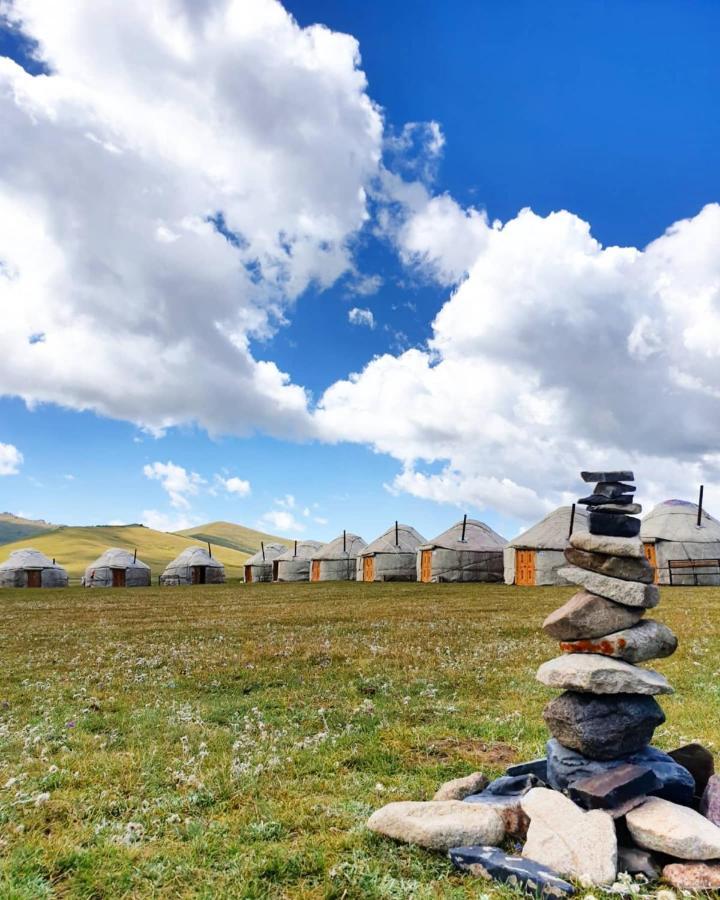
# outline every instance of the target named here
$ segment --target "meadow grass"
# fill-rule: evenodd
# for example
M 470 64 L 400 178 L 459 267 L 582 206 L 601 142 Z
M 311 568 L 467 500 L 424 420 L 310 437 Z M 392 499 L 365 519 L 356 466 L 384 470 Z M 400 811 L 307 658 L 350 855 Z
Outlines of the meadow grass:
M 512 895 L 477 879 L 456 874 L 443 856 L 381 839 L 363 827 L 373 808 L 395 799 L 429 799 L 442 781 L 479 769 L 498 776 L 510 762 L 540 756 L 546 736 L 540 710 L 552 694 L 533 680 L 537 665 L 556 651 L 539 627 L 544 616 L 573 593 L 570 588 L 515 588 L 506 586 L 325 583 L 123 590 L 2 591 L 0 604 L 0 898 L 44 897 L 447 898 Z M 718 673 L 720 589 L 665 589 L 658 614 L 681 638 L 680 652 L 656 666 L 675 684 L 677 694 L 662 701 L 669 721 L 656 732 L 656 745 L 668 749 L 694 739 L 715 750 L 720 736 L 720 681 Z

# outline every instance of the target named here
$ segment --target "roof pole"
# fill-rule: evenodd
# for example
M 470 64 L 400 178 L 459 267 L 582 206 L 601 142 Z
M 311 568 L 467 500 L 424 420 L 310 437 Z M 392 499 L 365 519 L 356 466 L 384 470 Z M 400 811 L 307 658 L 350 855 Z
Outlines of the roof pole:
M 208 540 L 207 544 L 208 548 L 209 557 L 212 558 L 212 552 L 210 543 Z
M 294 557 L 298 556 L 297 555 L 297 538 L 294 542 Z
M 573 503 L 571 509 L 570 522 L 568 536 L 568 540 L 569 540 L 573 532 L 576 507 L 576 503 Z
M 463 520 L 461 542 L 465 542 L 466 527 L 467 521 L 467 514 L 465 514 Z
M 396 519 L 395 526 L 395 546 L 399 546 L 398 524 L 398 522 Z
M 700 485 L 698 506 L 697 526 L 699 527 L 701 526 L 701 522 L 703 502 L 704 485 Z
M 346 531 L 344 528 L 343 535 L 343 551 L 345 554 L 346 550 Z
M 135 564 L 137 557 L 137 548 L 135 548 L 134 552 L 134 556 L 133 561 Z
M 265 561 L 265 556 L 264 543 L 265 542 L 261 541 L 261 549 L 262 553 L 263 561 Z

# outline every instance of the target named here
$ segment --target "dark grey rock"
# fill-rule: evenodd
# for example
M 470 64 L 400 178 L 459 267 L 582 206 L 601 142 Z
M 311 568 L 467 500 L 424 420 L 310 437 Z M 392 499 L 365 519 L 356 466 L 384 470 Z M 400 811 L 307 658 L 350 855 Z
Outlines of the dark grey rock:
M 601 760 L 591 759 L 578 752 L 564 746 L 554 739 L 547 743 L 547 769 L 548 783 L 556 790 L 565 791 L 581 779 L 608 771 L 616 767 L 629 763 L 651 769 L 661 782 L 661 787 L 653 791 L 652 795 L 683 805 L 692 805 L 695 786 L 694 779 L 688 770 L 681 766 L 668 754 L 656 748 L 648 746 L 639 751 L 615 760 Z
M 595 486 L 594 493 L 600 495 L 612 500 L 625 494 L 635 493 L 636 489 L 635 485 L 625 483 L 616 481 L 610 482 L 600 482 Z
M 553 737 L 566 747 L 575 750 L 592 759 L 611 760 L 639 751 L 651 741 L 655 728 L 665 721 L 665 715 L 653 696 L 628 693 L 604 695 L 566 691 L 547 704 L 543 712 L 544 719 Z
M 655 862 L 652 854 L 648 851 L 636 847 L 618 846 L 618 858 L 617 865 L 618 873 L 628 873 L 633 876 L 638 875 L 643 875 L 650 883 L 658 880 L 660 876 L 660 867 Z
M 545 620 L 542 627 L 549 636 L 562 641 L 588 640 L 628 628 L 638 623 L 644 613 L 644 609 L 640 607 L 630 607 L 595 594 L 585 591 L 580 591 L 561 607 L 551 613 Z
M 539 782 L 547 783 L 547 761 L 546 757 L 526 762 L 512 765 L 506 769 L 506 775 L 511 776 L 525 775 L 530 774 L 535 775 Z
M 631 482 L 635 480 L 633 472 L 629 470 L 618 470 L 614 471 L 584 471 L 580 472 L 582 480 L 587 483 L 596 482 L 621 482 L 626 481 Z
M 532 773 L 523 774 L 512 776 L 508 775 L 502 776 L 496 779 L 489 784 L 482 793 L 503 796 L 521 796 L 528 792 L 530 789 L 539 785 L 541 781 Z
M 594 492 L 586 497 L 578 499 L 577 503 L 590 506 L 601 506 L 607 504 L 619 505 L 622 506 L 634 504 L 634 496 L 631 494 L 620 494 L 614 498 L 610 498 L 600 493 Z
M 634 581 L 649 584 L 653 583 L 655 571 L 645 557 L 641 559 L 624 556 L 616 556 L 582 550 L 572 547 L 567 547 L 564 552 L 565 557 L 571 564 L 586 570 L 629 581 Z
M 670 756 L 692 774 L 696 785 L 696 796 L 701 797 L 710 779 L 715 774 L 713 754 L 699 743 L 692 743 L 668 752 Z
M 591 534 L 604 535 L 619 537 L 634 537 L 639 534 L 641 523 L 639 519 L 614 513 L 603 513 L 595 511 L 588 514 L 588 529 Z
M 488 846 L 455 847 L 449 851 L 450 859 L 456 867 L 473 875 L 521 889 L 534 896 L 551 897 L 560 897 L 573 895 L 575 891 L 572 885 L 547 868 L 530 860 L 507 855 L 499 848 Z
M 662 787 L 662 782 L 650 768 L 628 763 L 624 763 L 614 768 L 575 781 L 568 790 L 569 797 L 580 806 L 586 809 L 606 809 L 611 810 L 624 804 L 633 799 L 650 794 Z

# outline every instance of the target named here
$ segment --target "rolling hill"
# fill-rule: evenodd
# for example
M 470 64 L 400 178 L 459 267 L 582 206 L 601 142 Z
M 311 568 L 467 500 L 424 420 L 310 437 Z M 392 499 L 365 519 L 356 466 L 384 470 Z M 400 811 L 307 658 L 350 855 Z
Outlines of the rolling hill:
M 260 549 L 261 542 L 279 542 L 291 547 L 293 542 L 289 539 L 271 535 L 232 523 L 221 521 L 217 521 L 176 532 L 176 534 L 188 538 L 193 538 L 200 541 L 207 541 L 251 556 Z
M 0 513 L 0 545 L 26 539 L 40 534 L 44 534 L 59 527 L 42 520 L 33 520 L 21 517 L 8 512 Z

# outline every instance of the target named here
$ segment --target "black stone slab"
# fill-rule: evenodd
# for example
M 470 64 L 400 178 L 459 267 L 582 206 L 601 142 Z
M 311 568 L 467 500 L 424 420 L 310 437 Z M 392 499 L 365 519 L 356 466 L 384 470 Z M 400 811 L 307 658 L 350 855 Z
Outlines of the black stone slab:
M 669 755 L 678 763 L 689 771 L 695 780 L 696 788 L 696 796 L 702 796 L 710 777 L 715 773 L 714 760 L 713 754 L 699 743 L 692 743 L 670 751 Z
M 612 499 L 627 493 L 633 493 L 637 490 L 635 485 L 625 483 L 616 481 L 610 482 L 601 482 L 597 483 L 594 489 L 594 493 L 602 495 L 608 499 Z
M 457 868 L 472 875 L 516 887 L 531 895 L 550 898 L 569 896 L 575 893 L 573 886 L 550 869 L 528 859 L 507 855 L 497 847 L 479 845 L 454 848 L 449 851 L 449 857 Z
M 612 482 L 635 481 L 635 477 L 633 472 L 629 470 L 618 470 L 616 471 L 584 471 L 580 472 L 582 480 L 588 483 L 593 482 Z
M 628 505 L 634 502 L 634 496 L 631 494 L 622 494 L 614 498 L 610 498 L 604 495 L 598 493 L 594 493 L 583 498 L 581 498 L 576 502 L 583 505 L 596 506 L 601 507 L 603 504 Z
M 612 769 L 575 781 L 569 789 L 568 794 L 573 801 L 585 809 L 613 809 L 641 796 L 648 795 L 662 787 L 662 783 L 651 769 L 629 763 L 625 763 Z
M 591 534 L 630 538 L 635 537 L 639 534 L 641 525 L 640 519 L 625 515 L 619 514 L 604 513 L 592 511 L 588 515 L 588 528 Z
M 506 769 L 506 775 L 510 776 L 514 776 L 531 774 L 536 776 L 540 782 L 547 783 L 547 761 L 546 757 L 526 762 L 512 765 Z

